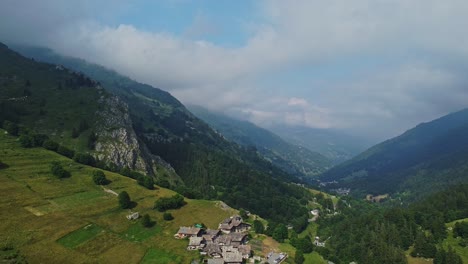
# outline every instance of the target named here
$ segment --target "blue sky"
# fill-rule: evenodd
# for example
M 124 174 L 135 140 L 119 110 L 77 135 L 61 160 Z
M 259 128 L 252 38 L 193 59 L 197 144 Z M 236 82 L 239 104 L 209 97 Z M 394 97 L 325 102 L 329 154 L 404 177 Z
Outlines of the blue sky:
M 45 46 L 63 54 L 78 57 L 113 69 L 136 80 L 167 90 L 184 103 L 201 105 L 215 111 L 228 113 L 263 126 L 284 125 L 339 129 L 377 140 L 395 136 L 416 125 L 468 106 L 468 79 L 465 74 L 468 64 L 468 28 L 464 27 L 468 10 L 468 2 L 463 0 L 353 0 L 296 0 L 220 1 L 162 0 L 158 1 L 94 0 L 73 1 L 51 0 L 5 0 L 0 2 L 0 41 Z
M 133 25 L 141 30 L 153 32 L 164 32 L 194 39 L 201 39 L 212 42 L 217 45 L 228 47 L 238 47 L 244 45 L 249 35 L 248 24 L 260 18 L 256 15 L 258 1 L 242 0 L 244 1 L 205 1 L 175 0 L 164 0 L 158 1 L 140 0 L 125 4 L 125 10 L 120 9 L 116 16 L 108 17 L 100 17 L 101 22 L 116 26 L 123 24 L 128 24 Z M 200 26 L 198 34 L 193 34 L 188 37 L 188 31 L 194 26 Z

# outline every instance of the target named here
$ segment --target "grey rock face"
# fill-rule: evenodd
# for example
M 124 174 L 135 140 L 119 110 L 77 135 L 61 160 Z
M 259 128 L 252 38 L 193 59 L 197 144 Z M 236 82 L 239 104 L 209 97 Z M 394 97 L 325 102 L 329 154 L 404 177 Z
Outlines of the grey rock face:
M 140 142 L 133 128 L 129 112 L 128 105 L 116 96 L 103 97 L 99 100 L 103 110 L 98 113 L 100 122 L 96 125 L 98 140 L 95 147 L 95 157 L 108 163 L 112 163 L 121 168 L 127 167 L 134 170 L 144 173 L 148 175 L 156 176 L 158 166 L 161 166 L 172 172 L 175 172 L 172 167 L 158 156 L 153 155 L 149 152 L 144 143 Z
M 121 168 L 125 167 L 151 174 L 146 163 L 141 154 L 141 148 L 135 132 L 132 127 L 132 123 L 129 115 L 128 106 L 117 97 L 116 96 L 106 97 L 102 97 L 100 100 L 100 104 L 104 106 L 104 110 L 99 112 L 99 122 L 96 127 L 98 138 L 95 149 L 96 151 L 96 158 L 112 163 Z

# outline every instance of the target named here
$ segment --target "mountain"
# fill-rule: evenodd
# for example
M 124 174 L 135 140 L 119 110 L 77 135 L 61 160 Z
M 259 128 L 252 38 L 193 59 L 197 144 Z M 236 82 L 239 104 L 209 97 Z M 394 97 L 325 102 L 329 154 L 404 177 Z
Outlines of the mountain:
M 329 181 L 338 180 L 340 186 L 346 186 L 364 193 L 378 194 L 399 192 L 414 196 L 421 195 L 445 188 L 446 186 L 468 181 L 468 108 L 445 116 L 427 123 L 423 123 L 395 138 L 388 140 L 369 149 L 353 159 L 326 172 L 321 177 L 321 181 Z
M 2 44 L 0 48 L 0 77 L 2 81 L 2 88 L 0 92 L 0 122 L 8 120 L 45 135 L 74 151 L 81 152 L 92 152 L 96 159 L 106 164 L 110 167 L 123 168 L 127 167 L 154 176 L 158 175 L 165 180 L 172 181 L 180 179 L 167 164 L 161 163 L 161 158 L 151 153 L 142 141 L 137 136 L 131 119 L 129 106 L 123 100 L 104 89 L 100 83 L 79 72 L 72 71 L 61 66 L 39 63 L 31 59 L 27 59 L 12 51 Z
M 288 143 L 275 134 L 267 130 L 247 121 L 243 121 L 226 116 L 226 115 L 214 113 L 202 107 L 193 105 L 188 107 L 190 111 L 203 120 L 228 139 L 246 147 L 252 146 L 265 158 L 288 173 L 301 177 L 306 176 L 314 176 L 326 170 L 330 165 L 330 161 L 322 155 L 311 151 L 306 148 Z
M 302 226 L 307 223 L 307 210 L 303 202 L 311 196 L 302 188 L 292 183 L 300 180 L 279 169 L 252 150 L 226 140 L 207 125 L 189 112 L 180 102 L 165 91 L 134 81 L 115 72 L 79 59 L 61 56 L 43 48 L 17 48 L 20 52 L 35 59 L 28 59 L 2 46 L 0 53 L 3 87 L 0 91 L 1 105 L 0 119 L 11 121 L 28 130 L 47 135 L 59 143 L 73 150 L 88 153 L 109 169 L 123 173 L 131 169 L 152 176 L 158 184 L 171 188 L 190 198 L 219 199 L 236 208 L 244 208 L 276 222 L 288 222 Z M 39 63 L 35 60 L 48 62 L 53 64 Z
M 292 144 L 303 146 L 314 152 L 317 152 L 330 159 L 335 165 L 350 159 L 372 145 L 371 141 L 357 136 L 351 136 L 341 131 L 330 129 L 321 129 L 302 126 L 274 126 L 267 128 Z

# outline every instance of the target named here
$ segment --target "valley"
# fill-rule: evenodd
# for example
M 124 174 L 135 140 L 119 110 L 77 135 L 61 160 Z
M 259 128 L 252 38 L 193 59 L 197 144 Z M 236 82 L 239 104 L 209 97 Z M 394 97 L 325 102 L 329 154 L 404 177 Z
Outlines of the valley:
M 59 56 L 48 51 L 22 48 L 27 53 L 38 57 L 30 60 L 2 45 L 0 49 L 0 197 L 0 260 L 10 263 L 204 263 L 216 257 L 226 263 L 234 255 L 251 255 L 233 263 L 268 261 L 268 256 L 278 256 L 285 263 L 453 263 L 467 263 L 466 236 L 464 231 L 454 231 L 457 223 L 465 223 L 468 216 L 468 180 L 466 176 L 467 110 L 463 110 L 420 125 L 397 137 L 377 145 L 351 159 L 343 153 L 327 157 L 302 146 L 289 143 L 273 133 L 250 123 L 196 109 L 193 114 L 180 102 L 165 91 L 132 80 L 106 68 L 77 59 Z M 237 215 L 243 215 L 239 230 L 224 231 L 220 224 Z M 198 229 L 193 239 L 184 231 Z M 216 238 L 202 237 L 217 229 Z

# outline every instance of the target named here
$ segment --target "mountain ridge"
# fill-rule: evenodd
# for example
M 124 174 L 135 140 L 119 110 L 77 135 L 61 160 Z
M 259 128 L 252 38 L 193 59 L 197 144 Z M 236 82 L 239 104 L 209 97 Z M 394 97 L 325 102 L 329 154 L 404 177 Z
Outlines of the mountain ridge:
M 27 113 L 17 113 L 19 123 L 35 128 L 34 123 L 24 123 L 23 120 L 30 118 L 38 122 L 50 116 L 58 116 L 65 120 L 62 135 L 54 138 L 62 144 L 74 147 L 78 141 L 97 137 L 94 143 L 102 141 L 105 147 L 95 143 L 92 150 L 84 141 L 82 151 L 96 154 L 96 147 L 112 157 L 114 147 L 106 138 L 120 138 L 124 144 L 123 155 L 114 157 L 117 161 L 128 154 L 135 158 L 134 152 L 125 150 L 139 149 L 142 153 L 147 152 L 151 158 L 145 167 L 151 167 L 157 162 L 155 174 L 156 183 L 169 187 L 190 198 L 216 199 L 221 200 L 236 208 L 244 208 L 276 222 L 290 222 L 296 226 L 304 226 L 307 222 L 307 210 L 301 201 L 311 195 L 293 182 L 301 182 L 298 178 L 286 173 L 247 148 L 238 145 L 226 140 L 187 110 L 179 101 L 166 92 L 132 80 L 103 67 L 87 63 L 82 60 L 57 55 L 43 54 L 47 59 L 23 51 L 25 55 L 35 59 L 2 60 L 10 69 L 15 62 L 18 67 L 18 75 L 30 71 L 33 84 L 40 77 L 33 67 L 43 67 L 82 79 L 103 87 L 102 91 L 95 88 L 86 88 L 62 85 L 62 91 L 53 76 L 38 88 L 44 91 L 40 93 L 33 89 L 31 99 L 48 95 L 50 103 L 44 105 L 41 113 L 32 117 Z M 84 108 L 88 111 L 85 117 L 97 118 L 98 109 L 108 111 L 107 117 L 112 118 L 112 113 L 117 113 L 123 118 L 126 128 L 122 130 L 122 124 L 116 119 L 108 126 L 109 134 L 96 133 L 101 122 L 89 122 L 89 128 L 76 139 L 71 136 L 82 117 L 81 110 L 87 103 L 92 103 L 96 108 Z M 78 97 L 88 89 L 92 94 L 100 92 L 119 97 L 117 104 L 113 108 L 95 98 L 80 103 Z M 55 90 L 70 93 L 69 98 L 78 99 L 76 103 L 66 105 L 59 112 L 54 106 L 66 102 Z M 17 93 L 23 93 L 23 87 L 21 85 L 9 87 Z M 46 126 L 55 127 L 61 123 L 47 122 Z M 131 139 L 129 144 L 125 143 L 129 135 Z M 40 63 L 35 60 L 45 61 L 51 64 Z M 69 112 L 75 115 L 62 116 Z M 164 165 L 169 162 L 170 168 Z M 37 53 L 37 49 L 30 52 Z M 70 67 L 71 71 L 63 67 Z M 21 102 L 17 103 L 24 108 Z
M 468 177 L 464 176 L 468 168 L 468 109 L 464 109 L 457 112 L 452 113 L 429 122 L 422 123 L 400 135 L 394 138 L 385 141 L 370 148 L 353 159 L 335 167 L 321 175 L 321 181 L 339 180 L 341 185 L 359 189 L 375 194 L 388 192 L 392 193 L 399 192 L 415 192 L 423 196 L 423 189 L 433 190 L 459 182 L 468 182 Z
M 312 177 L 325 170 L 330 167 L 330 161 L 325 157 L 318 153 L 313 152 L 303 147 L 294 145 L 286 142 L 281 137 L 266 129 L 259 127 L 252 123 L 245 121 L 232 118 L 222 114 L 213 112 L 200 106 L 188 105 L 188 109 L 197 116 L 206 122 L 228 139 L 247 147 L 251 146 L 256 148 L 259 153 L 276 165 L 288 172 L 301 177 Z

